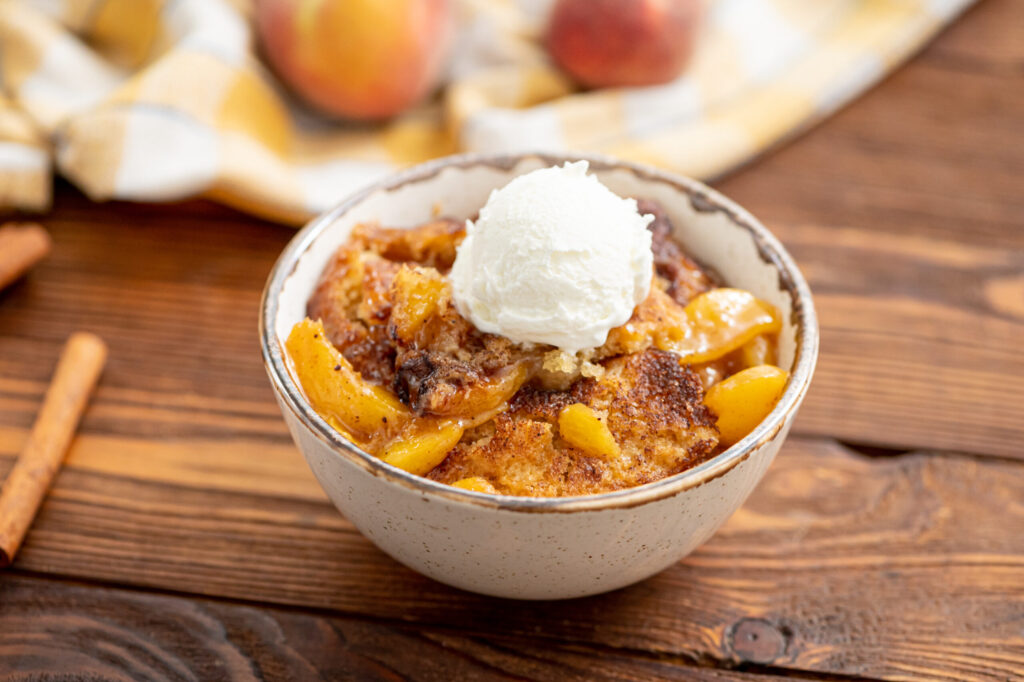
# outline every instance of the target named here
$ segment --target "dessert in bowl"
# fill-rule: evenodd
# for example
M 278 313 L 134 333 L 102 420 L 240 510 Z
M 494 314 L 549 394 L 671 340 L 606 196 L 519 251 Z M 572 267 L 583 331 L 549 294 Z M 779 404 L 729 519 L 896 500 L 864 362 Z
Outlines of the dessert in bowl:
M 264 358 L 292 435 L 333 502 L 367 537 L 398 560 L 442 582 L 483 593 L 520 598 L 574 597 L 622 587 L 663 569 L 704 541 L 746 498 L 778 450 L 809 383 L 817 351 L 817 329 L 808 288 L 787 254 L 771 235 L 742 209 L 698 183 L 613 159 L 589 158 L 590 174 L 578 158 L 526 155 L 514 157 L 452 157 L 412 169 L 360 193 L 303 229 L 286 249 L 267 283 L 261 319 Z

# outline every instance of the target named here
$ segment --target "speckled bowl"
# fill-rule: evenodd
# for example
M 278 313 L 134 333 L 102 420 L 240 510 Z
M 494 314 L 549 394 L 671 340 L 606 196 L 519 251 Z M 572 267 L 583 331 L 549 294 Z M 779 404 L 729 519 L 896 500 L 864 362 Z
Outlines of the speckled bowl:
M 400 562 L 439 581 L 471 591 L 511 598 L 546 599 L 578 597 L 623 587 L 663 570 L 709 538 L 749 495 L 781 447 L 810 382 L 817 356 L 818 328 L 809 288 L 789 255 L 767 229 L 743 209 L 702 184 L 648 167 L 600 157 L 529 154 L 514 156 L 453 156 L 415 167 L 359 192 L 303 228 L 285 249 L 271 273 L 263 296 L 260 329 L 265 365 L 292 436 L 333 503 L 367 538 Z M 598 495 L 547 499 L 488 495 L 452 488 L 394 468 L 348 442 L 313 411 L 291 371 L 282 346 L 292 326 L 304 317 L 307 300 L 326 262 L 358 222 L 375 220 L 389 226 L 416 226 L 440 212 L 457 217 L 471 216 L 484 204 L 491 190 L 528 171 L 585 157 L 600 180 L 619 195 L 656 199 L 664 206 L 688 252 L 720 273 L 730 285 L 749 290 L 781 309 L 785 321 L 779 340 L 780 364 L 792 374 L 778 406 L 749 436 L 716 457 L 684 473 L 635 488 Z

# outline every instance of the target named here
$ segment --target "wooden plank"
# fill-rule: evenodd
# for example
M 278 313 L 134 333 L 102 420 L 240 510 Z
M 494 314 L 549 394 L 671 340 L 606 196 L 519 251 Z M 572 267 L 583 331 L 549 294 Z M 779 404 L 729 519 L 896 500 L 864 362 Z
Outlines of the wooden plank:
M 1024 119 L 1024 90 L 1016 86 L 1024 50 L 1013 29 L 1024 22 L 1024 4 L 1018 0 L 987 0 L 972 11 L 918 59 L 816 131 L 720 185 L 765 220 L 794 252 L 814 287 L 823 324 L 822 362 L 796 431 L 899 449 L 930 448 L 1014 457 L 1023 455 L 1024 422 L 1013 408 L 1024 389 L 1024 197 L 1016 182 L 1024 170 L 1024 151 L 1019 122 Z M 64 187 L 47 222 L 57 241 L 54 255 L 0 301 L 0 426 L 26 428 L 59 346 L 70 331 L 81 327 L 97 331 L 112 344 L 111 362 L 82 433 L 132 439 L 126 443 L 91 441 L 94 450 L 108 449 L 118 457 L 104 463 L 83 453 L 71 462 L 110 470 L 129 465 L 142 439 L 162 438 L 198 453 L 226 438 L 268 442 L 276 457 L 286 457 L 287 441 L 258 358 L 254 331 L 258 298 L 266 272 L 292 232 L 198 201 L 172 207 L 116 204 L 96 206 Z M 199 476 L 191 464 L 185 473 L 166 449 L 168 468 L 156 467 L 162 478 Z M 244 482 L 249 468 L 231 465 L 221 479 Z M 286 494 L 304 494 L 301 481 L 294 481 Z M 235 448 L 232 463 L 251 445 Z M 8 432 L 5 448 L 19 435 Z
M 1024 23 L 1021 0 L 986 0 L 913 63 L 813 133 L 720 185 L 759 215 L 792 247 L 817 292 L 825 328 L 821 368 L 799 430 L 901 448 L 928 447 L 1012 456 L 1021 454 L 1024 421 L 1006 412 L 1021 384 L 1024 227 L 1024 196 L 1017 185 L 1024 163 L 1019 121 L 1024 119 L 1024 90 L 1016 86 L 1024 49 L 1014 29 Z M 0 410 L 0 424 L 20 427 L 29 423 L 33 394 L 41 390 L 60 344 L 71 330 L 89 327 L 112 343 L 111 362 L 86 429 L 118 435 L 188 439 L 248 433 L 282 436 L 255 348 L 256 305 L 266 272 L 292 232 L 200 201 L 170 207 L 117 204 L 96 206 L 62 185 L 56 207 L 46 221 L 57 241 L 55 253 L 20 285 L 0 295 L 0 378 L 34 382 L 27 395 L 0 394 L 0 401 L 20 400 L 13 415 Z M 133 406 L 107 407 L 115 391 L 134 391 Z M 180 419 L 167 415 L 167 405 L 181 406 L 182 397 L 193 402 Z
M 1024 88 L 1019 87 L 1024 51 L 1018 28 L 1024 24 L 1024 1 L 990 0 L 980 3 L 914 61 L 817 130 L 720 184 L 720 188 L 759 215 L 792 251 L 811 283 L 823 324 L 821 362 L 796 430 L 893 448 L 949 449 L 1018 457 L 1024 454 L 1019 380 L 1024 361 L 1024 197 L 1017 180 L 1024 172 Z
M 635 657 L 626 652 L 589 650 L 511 638 L 491 639 L 441 631 L 274 609 L 13 576 L 0 581 L 0 675 L 3 679 L 244 680 L 506 680 L 510 679 L 639 681 L 644 680 L 771 680 L 764 676 Z
M 1024 50 L 1019 27 L 1024 25 L 1024 4 L 1018 0 L 988 0 L 981 2 L 920 55 L 876 88 L 807 135 L 718 184 L 723 191 L 740 201 L 773 228 L 792 223 L 862 227 L 874 231 L 878 240 L 905 233 L 1019 250 L 1024 247 L 1021 218 L 1024 199 L 1017 182 L 1024 168 L 1024 141 L 1019 123 L 1024 117 L 1024 90 L 1019 86 Z
M 58 222 L 56 258 L 7 296 L 0 308 L 0 451 L 15 451 L 38 405 L 61 342 L 72 329 L 85 328 L 101 333 L 111 345 L 111 361 L 68 463 L 91 469 L 132 472 L 188 483 L 208 473 L 191 461 L 218 450 L 223 479 L 238 489 L 262 484 L 265 492 L 317 494 L 308 475 L 278 488 L 276 461 L 295 458 L 260 363 L 255 337 L 258 291 L 274 254 L 234 254 L 222 232 L 241 228 L 224 227 L 215 239 L 202 242 L 213 226 L 203 223 L 177 238 L 176 223 L 71 227 Z M 822 360 L 796 432 L 898 448 L 946 449 L 1014 457 L 1024 455 L 1024 423 L 1017 410 L 1024 393 L 1024 251 L 910 234 L 894 234 L 882 239 L 872 229 L 813 224 L 786 224 L 775 226 L 808 275 L 814 289 L 822 325 Z M 95 245 L 132 242 L 133 231 L 141 229 L 149 244 L 125 264 L 121 257 Z M 253 225 L 269 252 L 291 234 L 279 228 Z M 179 263 L 187 260 L 204 273 L 198 282 L 177 282 Z M 98 265 L 120 273 L 102 276 L 84 271 Z M 254 463 L 249 454 L 258 446 L 269 451 Z M 238 261 L 259 263 L 249 274 Z
M 265 274 L 292 232 L 198 201 L 172 207 L 92 204 L 63 186 L 47 223 L 57 242 L 53 257 L 0 296 L 0 475 L 22 443 L 62 341 L 76 328 L 97 330 L 112 344 L 111 363 L 64 471 L 27 544 L 18 565 L 36 571 L 403 621 L 430 644 L 419 650 L 403 628 L 386 646 L 416 650 L 429 660 L 436 645 L 506 674 L 539 677 L 558 664 L 587 673 L 589 660 L 628 657 L 620 677 L 639 676 L 631 652 L 643 652 L 649 661 L 702 662 L 811 675 L 1004 679 L 1024 676 L 1021 466 L 1015 462 L 920 454 L 888 459 L 866 459 L 819 440 L 794 439 L 750 502 L 719 535 L 687 561 L 640 585 L 604 597 L 557 604 L 520 604 L 479 598 L 439 586 L 386 559 L 329 507 L 281 425 L 260 363 L 255 338 L 256 305 Z M 1020 458 L 1024 424 L 1014 406 L 1021 404 L 1024 303 L 1024 199 L 1016 182 L 1024 170 L 1024 93 L 1018 85 L 1024 50 L 1016 29 L 1024 20 L 1022 0 L 985 0 L 918 60 L 815 132 L 719 185 L 758 215 L 790 246 L 814 286 L 823 323 L 822 363 L 796 430 L 898 449 L 930 448 Z M 316 636 L 318 625 L 279 626 L 294 643 Z M 337 646 L 332 640 L 313 640 L 312 649 Z
M 922 62 L 897 73 L 889 81 L 806 138 L 773 154 L 743 173 L 717 184 L 719 188 L 754 212 L 773 229 L 779 224 L 802 223 L 865 227 L 881 239 L 890 234 L 912 234 L 1019 250 L 1024 242 L 1019 229 L 1023 198 L 1013 182 L 1024 166 L 1018 122 L 1024 112 L 1024 96 L 1007 76 L 961 72 Z
M 538 637 L 583 645 L 652 652 L 694 661 L 713 660 L 819 673 L 886 677 L 921 676 L 961 679 L 1006 678 L 1024 672 L 1024 536 L 1012 529 L 1024 528 L 1024 467 L 1020 463 L 921 455 L 876 459 L 854 455 L 827 441 L 792 439 L 746 506 L 707 544 L 688 559 L 644 583 L 608 595 L 560 603 L 521 603 L 488 599 L 444 587 L 403 568 L 379 552 L 324 502 L 168 485 L 72 469 L 62 472 L 15 564 L 25 570 L 263 602 L 304 606 L 497 636 Z
M 908 235 L 890 235 L 883 241 L 862 229 L 791 225 L 779 230 L 812 283 L 821 324 L 821 353 L 818 369 L 795 429 L 800 433 L 822 435 L 894 448 L 949 449 L 1024 458 L 1022 409 L 1024 398 L 1024 340 L 1024 249 L 1013 251 Z
M 1016 70 L 1024 61 L 1024 43 L 1014 29 L 1024 18 L 1024 4 L 1019 0 L 986 0 L 969 11 L 926 51 L 922 58 L 947 65 L 951 68 L 999 73 Z

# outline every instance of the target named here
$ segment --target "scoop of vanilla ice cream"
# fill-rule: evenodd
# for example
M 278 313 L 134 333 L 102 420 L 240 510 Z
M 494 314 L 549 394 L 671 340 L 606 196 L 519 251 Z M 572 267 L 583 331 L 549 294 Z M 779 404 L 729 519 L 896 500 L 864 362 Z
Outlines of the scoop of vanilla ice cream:
M 582 161 L 530 172 L 493 191 L 475 222 L 467 221 L 467 234 L 460 246 L 451 272 L 454 299 L 461 314 L 483 331 L 502 335 L 514 341 L 551 344 L 571 353 L 604 344 L 609 330 L 628 321 L 635 306 L 647 297 L 652 279 L 651 235 L 646 226 L 655 218 L 638 213 L 636 200 L 620 198 L 587 172 L 588 162 Z

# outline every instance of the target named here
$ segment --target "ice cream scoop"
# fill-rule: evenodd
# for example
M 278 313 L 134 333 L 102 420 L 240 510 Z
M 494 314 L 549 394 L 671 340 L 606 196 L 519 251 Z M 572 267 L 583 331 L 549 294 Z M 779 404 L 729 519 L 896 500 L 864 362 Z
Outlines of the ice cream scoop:
M 582 161 L 528 172 L 492 192 L 476 221 L 467 221 L 467 235 L 459 248 L 451 273 L 454 297 L 460 313 L 482 331 L 502 335 L 516 342 L 550 344 L 571 353 L 604 344 L 609 330 L 628 321 L 636 305 L 647 297 L 652 279 L 651 235 L 647 227 L 654 216 L 639 214 L 635 200 L 620 198 L 587 172 L 589 163 Z

